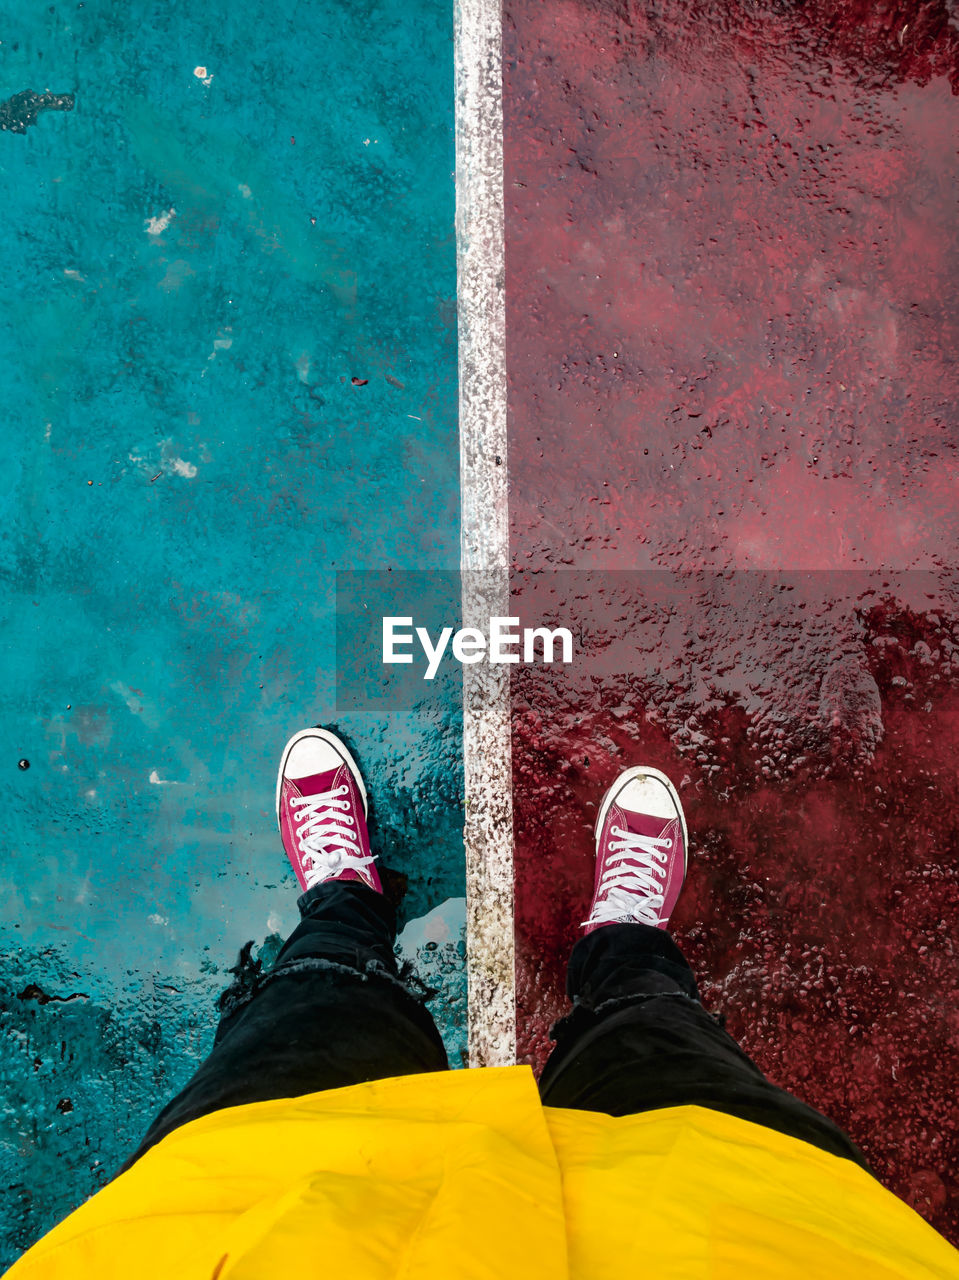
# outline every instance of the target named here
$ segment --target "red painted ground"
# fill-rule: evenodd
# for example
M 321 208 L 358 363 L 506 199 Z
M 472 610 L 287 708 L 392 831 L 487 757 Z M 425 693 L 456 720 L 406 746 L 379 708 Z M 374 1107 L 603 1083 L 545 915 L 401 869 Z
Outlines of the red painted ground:
M 959 1243 L 959 970 L 955 955 L 959 894 L 959 608 L 956 499 L 957 283 L 956 36 L 941 5 L 735 5 L 507 2 L 506 17 L 508 355 L 512 542 L 518 571 L 572 567 L 592 574 L 517 580 L 522 609 L 576 622 L 587 659 L 572 673 L 526 669 L 516 683 L 514 735 L 521 1054 L 542 1062 L 547 1024 L 561 1009 L 562 964 L 588 902 L 594 806 L 620 767 L 646 760 L 682 780 L 695 857 L 675 932 L 702 980 L 705 997 L 770 1076 L 844 1123 L 891 1187 Z M 670 570 L 619 580 L 605 569 Z

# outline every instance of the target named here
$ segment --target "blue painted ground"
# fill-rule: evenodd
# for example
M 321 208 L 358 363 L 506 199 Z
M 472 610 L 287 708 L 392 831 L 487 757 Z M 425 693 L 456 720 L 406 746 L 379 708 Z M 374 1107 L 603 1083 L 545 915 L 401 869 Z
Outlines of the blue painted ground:
M 75 94 L 73 111 L 47 110 L 23 124 L 22 101 L 0 111 L 4 216 L 0 226 L 0 350 L 3 614 L 1 775 L 4 783 L 0 1072 L 3 1266 L 108 1177 L 211 1043 L 215 999 L 241 944 L 252 938 L 265 959 L 294 921 L 294 883 L 274 832 L 273 793 L 277 756 L 290 731 L 334 716 L 334 570 L 348 567 L 455 568 L 458 555 L 451 7 L 436 0 L 323 1 L 280 8 L 260 0 L 173 7 L 133 0 L 27 7 L 5 0 L 0 101 L 25 91 Z M 404 937 L 442 991 L 434 1005 L 455 1061 L 464 1042 L 460 724 L 454 701 L 386 720 L 356 714 L 341 723 L 362 757 L 388 862 L 411 878 L 405 917 L 416 921 Z

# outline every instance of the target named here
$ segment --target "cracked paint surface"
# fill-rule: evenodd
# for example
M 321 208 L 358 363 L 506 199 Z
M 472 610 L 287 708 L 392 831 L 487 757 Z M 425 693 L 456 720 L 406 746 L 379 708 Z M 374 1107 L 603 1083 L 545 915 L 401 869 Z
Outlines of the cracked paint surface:
M 334 718 L 334 572 L 339 566 L 457 567 L 459 551 L 453 188 L 452 15 L 434 1 L 300 6 L 292 17 L 260 2 L 188 10 L 90 0 L 82 7 L 20 9 L 6 17 L 0 139 L 9 189 L 3 227 L 1 365 L 7 425 L 2 435 L 4 622 L 2 697 L 5 793 L 0 1071 L 5 1120 L 0 1147 L 2 1266 L 110 1176 L 211 1044 L 216 1000 L 245 941 L 266 959 L 295 922 L 296 887 L 276 835 L 272 798 L 279 752 L 292 730 Z M 405 921 L 424 921 L 463 894 L 461 714 L 452 702 L 431 717 L 351 715 L 339 721 L 369 779 L 375 847 L 407 886 Z M 433 1005 L 455 1063 L 465 1047 L 465 974 L 454 910 L 444 936 L 408 935 L 439 993 Z M 28 85 L 70 92 L 73 110 L 41 110 L 22 137 L 13 129 L 31 103 L 14 98 Z
M 627 765 L 649 762 L 676 780 L 690 821 L 691 869 L 674 928 L 712 1007 L 769 1076 L 843 1123 L 885 1181 L 953 1241 L 959 1240 L 957 971 L 959 711 L 956 486 L 956 132 L 957 36 L 943 4 L 747 6 L 727 0 L 652 6 L 608 0 L 508 0 L 505 8 L 507 289 L 511 541 L 515 610 L 574 625 L 583 657 L 574 669 L 520 669 L 512 688 L 520 1057 L 541 1064 L 550 1023 L 563 1009 L 563 965 L 592 892 L 592 826 L 603 791 Z

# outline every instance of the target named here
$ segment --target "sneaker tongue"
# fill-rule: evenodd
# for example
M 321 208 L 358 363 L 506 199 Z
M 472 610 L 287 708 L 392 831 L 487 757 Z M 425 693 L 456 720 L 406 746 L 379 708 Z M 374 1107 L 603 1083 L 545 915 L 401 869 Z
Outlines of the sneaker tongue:
M 339 771 L 340 765 L 331 770 L 301 778 L 291 778 L 302 796 L 313 795 L 332 790 L 336 776 Z
M 631 833 L 648 837 L 659 837 L 678 820 L 638 813 L 621 809 L 622 819 L 622 825 Z

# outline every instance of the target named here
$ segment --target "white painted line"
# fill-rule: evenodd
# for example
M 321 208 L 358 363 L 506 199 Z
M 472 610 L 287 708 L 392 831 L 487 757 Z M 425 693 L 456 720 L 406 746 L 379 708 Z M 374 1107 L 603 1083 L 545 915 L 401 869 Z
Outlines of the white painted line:
M 454 25 L 459 371 L 462 602 L 464 625 L 487 629 L 490 617 L 508 615 L 507 391 L 505 361 L 505 239 L 504 230 L 501 0 L 456 0 Z M 507 1065 L 515 1061 L 515 988 L 513 910 L 513 830 L 509 666 L 483 662 L 464 667 L 464 710 L 465 834 L 467 901 L 468 1040 L 471 1066 Z

